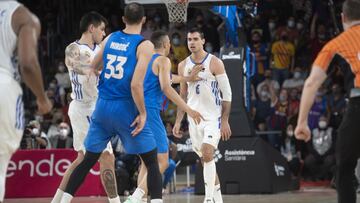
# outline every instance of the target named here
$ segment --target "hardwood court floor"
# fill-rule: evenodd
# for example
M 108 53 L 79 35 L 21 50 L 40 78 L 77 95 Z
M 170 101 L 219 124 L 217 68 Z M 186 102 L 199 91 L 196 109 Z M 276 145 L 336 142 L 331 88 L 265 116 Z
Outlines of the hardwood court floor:
M 224 195 L 224 203 L 336 203 L 336 194 L 335 190 L 324 188 L 317 188 L 313 189 L 306 189 L 301 191 L 281 193 L 280 194 L 262 195 Z M 203 196 L 199 196 L 191 194 L 173 194 L 169 195 L 164 195 L 164 203 L 203 203 Z M 6 199 L 3 203 L 48 203 L 52 200 L 49 198 L 35 198 L 31 199 Z M 107 199 L 104 197 L 80 197 L 74 199 L 73 203 L 106 203 Z M 358 203 L 360 203 L 360 195 L 358 195 Z M 125 198 L 121 198 L 123 202 Z

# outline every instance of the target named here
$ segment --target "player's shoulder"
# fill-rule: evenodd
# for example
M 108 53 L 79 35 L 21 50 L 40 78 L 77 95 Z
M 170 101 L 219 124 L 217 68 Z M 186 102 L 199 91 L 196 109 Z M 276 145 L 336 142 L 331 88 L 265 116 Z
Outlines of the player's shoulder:
M 161 55 L 159 56 L 158 56 L 156 60 L 157 62 L 162 64 L 167 63 L 171 63 L 171 60 L 166 56 Z
M 216 64 L 214 65 L 223 64 L 223 61 L 219 58 L 216 56 L 211 54 L 210 57 L 211 55 L 210 64 Z
M 70 43 L 66 46 L 66 50 L 73 49 L 80 49 L 80 44 L 75 41 Z
M 325 46 L 326 49 L 329 49 L 336 50 L 340 48 L 346 44 L 346 43 L 349 39 L 349 35 L 351 35 L 350 31 L 349 30 L 342 32 L 342 33 L 329 41 Z

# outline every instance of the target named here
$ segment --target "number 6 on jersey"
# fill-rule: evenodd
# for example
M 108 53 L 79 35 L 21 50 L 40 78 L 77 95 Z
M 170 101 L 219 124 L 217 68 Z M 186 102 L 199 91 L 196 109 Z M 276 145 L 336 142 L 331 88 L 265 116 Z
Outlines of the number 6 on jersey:
M 106 70 L 110 70 L 110 73 L 105 72 L 105 78 L 108 79 L 112 77 L 116 79 L 122 79 L 123 75 L 123 66 L 126 62 L 127 61 L 127 57 L 118 56 L 110 54 L 107 54 L 107 59 L 109 60 L 106 65 Z M 118 61 L 118 64 L 114 67 L 113 63 L 116 61 Z

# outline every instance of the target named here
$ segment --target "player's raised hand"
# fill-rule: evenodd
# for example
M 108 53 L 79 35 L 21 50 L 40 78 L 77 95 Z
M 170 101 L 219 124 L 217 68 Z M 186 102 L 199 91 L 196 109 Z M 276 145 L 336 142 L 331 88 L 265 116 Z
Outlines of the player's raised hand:
M 174 127 L 173 125 L 173 130 L 172 131 L 174 136 L 178 138 L 182 138 L 182 135 L 183 137 L 181 130 L 180 132 L 180 127 L 181 123 L 175 122 Z
M 228 122 L 229 121 L 222 121 L 221 124 L 220 133 L 221 131 L 221 136 L 223 141 L 226 141 L 230 139 L 232 133 L 231 130 L 230 126 Z
M 131 125 L 130 127 L 134 127 L 135 125 L 135 129 L 131 132 L 132 136 L 135 136 L 141 132 L 145 125 L 146 119 L 146 114 L 139 114 L 135 119 Z
M 38 109 L 38 113 L 41 115 L 45 114 L 51 111 L 52 107 L 52 104 L 47 96 L 45 96 L 45 97 L 41 99 L 37 98 L 36 102 L 37 102 Z
M 193 82 L 201 80 L 201 79 L 198 75 L 198 73 L 204 69 L 202 64 L 198 65 L 195 65 L 192 69 L 189 76 L 189 81 Z
M 194 120 L 195 124 L 198 124 L 202 121 L 200 120 L 205 120 L 200 113 L 194 110 L 191 109 L 187 112 L 188 116 L 189 116 Z
M 311 133 L 309 128 L 307 124 L 298 124 L 295 130 L 295 137 L 299 140 L 305 140 L 303 141 L 307 142 L 309 141 L 311 137 Z

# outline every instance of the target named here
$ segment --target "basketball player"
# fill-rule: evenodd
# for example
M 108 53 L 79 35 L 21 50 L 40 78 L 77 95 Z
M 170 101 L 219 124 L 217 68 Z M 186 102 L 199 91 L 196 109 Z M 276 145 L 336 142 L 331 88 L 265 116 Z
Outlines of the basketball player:
M 92 77 L 88 79 L 85 74 L 87 69 L 89 69 L 92 60 L 100 48 L 99 45 L 105 35 L 105 27 L 107 20 L 102 16 L 96 12 L 91 12 L 84 15 L 80 22 L 80 31 L 82 34 L 80 39 L 68 45 L 65 51 L 65 63 L 69 71 L 70 78 L 72 83 L 72 92 L 71 96 L 73 100 L 70 104 L 68 112 L 74 134 L 73 135 L 74 140 L 73 143 L 74 148 L 78 153 L 77 157 L 67 170 L 51 203 L 59 203 L 63 194 L 70 175 L 73 170 L 80 162 L 84 157 L 85 149 L 83 144 L 89 127 L 90 117 L 95 107 L 95 103 L 97 98 L 97 77 Z M 110 143 L 109 143 L 99 159 L 100 165 L 101 179 L 110 202 L 121 202 L 117 193 L 114 169 L 114 157 Z
M 41 28 L 38 18 L 22 5 L 15 1 L 0 1 L 0 94 L 4 96 L 0 100 L 0 136 L 1 140 L 0 145 L 0 202 L 3 202 L 5 194 L 5 183 L 7 168 L 12 154 L 16 151 L 19 146 L 25 125 L 22 95 L 22 89 L 19 84 L 20 78 L 17 65 L 19 65 L 21 74 L 26 85 L 29 87 L 36 97 L 36 101 L 38 106 L 38 113 L 44 114 L 50 111 L 52 106 L 44 91 L 42 76 L 37 54 L 37 43 Z M 17 59 L 19 64 L 16 63 Z
M 167 57 L 170 52 L 171 45 L 168 35 L 162 31 L 155 31 L 151 37 L 151 41 L 154 45 L 155 49 L 155 53 L 150 61 L 145 78 L 145 85 L 144 89 L 145 93 L 145 104 L 148 117 L 147 118 L 147 123 L 154 134 L 157 146 L 158 160 L 159 161 L 160 173 L 162 173 L 167 169 L 169 160 L 168 153 L 169 146 L 168 145 L 168 140 L 166 131 L 160 116 L 160 112 L 162 108 L 163 94 L 177 105 L 181 109 L 185 111 L 196 123 L 200 123 L 201 115 L 197 112 L 193 110 L 188 106 L 171 86 L 171 60 Z M 138 180 L 138 187 L 130 198 L 124 203 L 147 202 L 147 199 L 142 197 L 147 194 L 146 176 L 147 170 L 142 162 L 140 169 Z M 180 81 L 195 81 L 197 73 L 203 68 L 198 65 L 192 73 L 190 77 L 182 77 L 174 76 L 177 83 Z
M 178 65 L 179 76 L 188 76 L 195 64 L 202 64 L 204 70 L 197 75 L 203 80 L 194 82 L 180 83 L 180 94 L 190 107 L 197 110 L 204 117 L 204 121 L 197 125 L 191 117 L 188 117 L 189 125 L 189 131 L 193 149 L 203 161 L 205 190 L 205 198 L 204 202 L 223 202 L 220 189 L 220 184 L 216 172 L 215 162 L 213 159 L 214 151 L 218 145 L 221 136 L 223 140 L 228 140 L 231 135 L 230 127 L 228 122 L 231 106 L 232 93 L 228 78 L 226 74 L 223 62 L 218 58 L 204 51 L 204 47 L 205 41 L 203 33 L 197 29 L 191 29 L 187 35 L 188 48 L 192 54 Z M 185 112 L 178 108 L 176 121 L 173 130 L 174 136 L 181 137 L 180 130 L 180 125 Z M 220 95 L 221 91 L 222 99 Z
M 96 74 L 103 64 L 104 67 L 101 73 L 98 87 L 99 95 L 92 117 L 88 133 L 84 143 L 86 151 L 84 158 L 74 170 L 71 175 L 62 198 L 61 203 L 66 203 L 70 202 L 73 196 L 83 181 L 88 172 L 98 159 L 108 143 L 113 136 L 119 135 L 122 142 L 127 153 L 132 154 L 139 154 L 146 166 L 148 171 L 148 175 L 147 182 L 153 186 L 149 188 L 152 203 L 162 202 L 162 180 L 157 159 L 157 151 L 154 137 L 148 125 L 145 123 L 147 116 L 144 103 L 144 98 L 143 83 L 147 68 L 153 54 L 154 49 L 153 44 L 149 41 L 144 39 L 140 34 L 142 26 L 145 21 L 143 6 L 137 3 L 132 3 L 125 6 L 123 20 L 126 26 L 124 30 L 115 32 L 111 34 L 104 40 L 98 53 L 95 57 L 91 65 L 91 70 L 89 73 Z
M 350 97 L 348 107 L 343 117 L 342 122 L 338 129 L 338 133 L 336 142 L 336 160 L 337 166 L 336 177 L 336 186 L 339 203 L 356 203 L 355 170 L 357 161 L 360 156 L 360 127 L 358 122 L 360 118 L 360 11 L 360 0 L 346 0 L 343 4 L 342 13 L 342 23 L 345 31 L 341 34 L 327 43 L 319 53 L 314 62 L 310 75 L 305 82 L 300 105 L 300 109 L 298 121 L 295 131 L 295 136 L 299 139 L 307 141 L 311 140 L 311 134 L 308 125 L 308 115 L 314 101 L 315 96 L 318 90 L 327 77 L 327 73 L 333 72 L 333 63 L 339 64 L 343 64 L 344 68 L 349 68 L 351 71 L 350 75 L 355 76 L 355 80 L 345 87 L 352 86 L 356 86 L 348 92 Z

